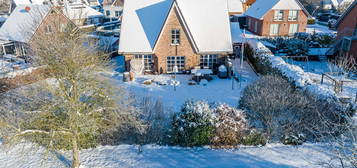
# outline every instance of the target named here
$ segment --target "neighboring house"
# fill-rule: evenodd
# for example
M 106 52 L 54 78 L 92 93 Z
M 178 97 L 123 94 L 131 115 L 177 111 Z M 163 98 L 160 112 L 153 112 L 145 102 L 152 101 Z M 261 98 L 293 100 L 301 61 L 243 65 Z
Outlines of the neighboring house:
M 343 7 L 352 3 L 353 3 L 354 0 L 322 0 L 321 3 L 322 10 L 323 9 L 337 9 L 341 7 Z
M 89 6 L 84 4 L 80 2 L 75 2 L 71 3 L 65 3 L 63 9 L 64 14 L 70 19 L 78 26 L 94 25 L 102 23 L 104 16 L 103 14 L 97 11 Z
M 110 19 L 111 21 L 114 20 L 118 20 L 122 15 L 124 3 L 124 0 L 104 0 L 103 3 L 103 12 L 106 18 Z
M 337 32 L 338 47 L 334 47 L 339 49 L 338 53 L 343 56 L 346 57 L 351 57 L 356 59 L 357 61 L 357 1 L 355 1 L 346 11 L 337 22 L 336 24 Z
M 229 15 L 233 15 L 242 14 L 244 12 L 243 9 L 243 4 L 241 0 L 226 0 L 228 1 L 228 5 Z
M 305 32 L 307 24 L 308 12 L 304 8 L 301 3 L 296 0 L 257 0 L 247 11 L 245 14 L 247 18 L 246 20 L 247 24 L 247 29 L 255 34 L 262 36 L 285 36 L 292 35 L 297 32 Z
M 63 13 L 74 22 L 77 26 L 94 25 L 101 23 L 103 19 L 104 15 L 87 5 L 88 1 L 86 0 L 83 1 L 79 0 L 68 1 L 60 0 L 12 0 L 12 8 L 15 9 L 14 7 L 18 6 L 19 5 L 43 5 L 62 6 L 63 12 Z
M 175 66 L 179 72 L 185 72 L 194 68 L 215 69 L 228 55 L 233 53 L 233 47 L 230 26 L 227 3 L 220 0 L 129 0 L 125 2 L 124 9 L 119 46 L 119 54 L 124 55 L 128 71 L 130 67 L 130 60 L 135 59 L 143 60 L 146 72 L 159 73 L 173 73 Z
M 243 4 L 243 11 L 246 12 L 250 6 L 251 6 L 257 1 L 255 0 L 241 0 Z
M 48 5 L 35 5 L 32 4 L 28 5 L 18 5 L 14 10 L 0 29 L 0 46 L 3 50 L 4 54 L 13 54 L 19 56 L 28 56 L 28 46 L 36 35 L 41 33 L 42 34 L 44 33 L 49 34 L 57 32 L 67 31 L 67 29 L 70 24 L 74 25 L 63 13 L 61 9 L 56 7 L 51 7 Z

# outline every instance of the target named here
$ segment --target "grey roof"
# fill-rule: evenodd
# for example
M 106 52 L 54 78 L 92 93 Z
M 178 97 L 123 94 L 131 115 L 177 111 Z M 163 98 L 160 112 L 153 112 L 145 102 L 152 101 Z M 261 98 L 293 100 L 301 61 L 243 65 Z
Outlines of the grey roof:
M 50 6 L 46 5 L 40 5 L 29 4 L 25 5 L 18 5 L 0 29 L 0 39 L 20 42 L 27 43 L 31 38 L 37 28 L 51 8 Z M 24 9 L 27 7 L 31 8 L 28 12 Z

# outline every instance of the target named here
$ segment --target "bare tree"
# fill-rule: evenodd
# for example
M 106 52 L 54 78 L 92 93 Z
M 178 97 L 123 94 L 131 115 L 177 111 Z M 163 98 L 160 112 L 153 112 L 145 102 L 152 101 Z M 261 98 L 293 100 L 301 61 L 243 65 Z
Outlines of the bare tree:
M 73 154 L 72 168 L 76 168 L 80 166 L 80 161 L 79 150 L 83 148 L 94 147 L 97 145 L 97 137 L 101 134 L 106 131 L 120 126 L 124 123 L 129 121 L 136 122 L 134 111 L 134 107 L 127 103 L 128 99 L 125 92 L 119 87 L 115 87 L 110 79 L 101 73 L 109 69 L 109 59 L 107 55 L 102 55 L 97 53 L 93 54 L 89 48 L 83 45 L 84 34 L 79 31 L 70 31 L 73 29 L 68 29 L 68 31 L 55 31 L 51 33 L 38 33 L 34 38 L 30 46 L 32 50 L 33 59 L 37 65 L 46 66 L 46 70 L 51 78 L 50 82 L 46 82 L 40 87 L 42 92 L 48 95 L 44 102 L 28 108 L 24 108 L 18 113 L 11 113 L 5 109 L 0 114 L 0 136 L 4 138 L 4 143 L 16 143 L 25 140 L 33 142 L 43 146 L 50 150 L 67 149 L 71 149 Z M 25 105 L 21 101 L 19 105 Z M 34 99 L 31 102 L 38 100 Z

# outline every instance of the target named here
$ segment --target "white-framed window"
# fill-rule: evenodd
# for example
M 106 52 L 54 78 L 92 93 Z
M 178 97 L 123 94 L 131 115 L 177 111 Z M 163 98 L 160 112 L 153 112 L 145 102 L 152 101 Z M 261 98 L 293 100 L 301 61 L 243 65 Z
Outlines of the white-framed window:
M 67 24 L 60 24 L 60 32 L 67 32 Z
M 172 38 L 171 44 L 176 45 L 180 44 L 180 30 L 178 29 L 172 29 L 171 32 L 171 40 Z
M 289 13 L 288 17 L 288 21 L 297 21 L 298 19 L 298 10 L 290 10 Z
M 284 11 L 282 10 L 275 10 L 274 15 L 274 21 L 283 21 Z
M 250 29 L 251 25 L 251 20 L 252 19 L 248 18 L 248 22 L 247 25 L 248 23 L 247 28 Z
M 254 32 L 257 32 L 258 30 L 258 23 L 259 22 L 255 21 L 254 28 Z
M 218 55 L 201 55 L 200 60 L 200 67 L 203 69 L 213 69 L 214 67 L 217 63 L 217 61 Z
M 52 26 L 50 25 L 46 25 L 45 29 L 45 33 L 52 33 L 53 31 Z
M 152 55 L 136 55 L 135 54 L 134 59 L 140 59 L 144 61 L 144 70 L 147 71 L 152 71 L 153 58 Z
M 271 24 L 270 27 L 270 35 L 278 35 L 279 33 L 279 29 L 280 25 L 278 24 Z
M 185 57 L 183 56 L 168 56 L 167 59 L 167 71 L 168 73 L 173 72 L 174 66 L 177 66 L 179 72 L 181 72 L 185 70 Z
M 119 17 L 121 15 L 121 11 L 115 11 L 115 17 Z
M 289 27 L 289 35 L 293 35 L 298 32 L 299 26 L 298 24 L 290 24 Z
M 106 10 L 106 16 L 110 16 L 111 13 L 110 10 Z
M 349 37 L 344 37 L 342 41 L 342 50 L 345 51 L 349 51 L 351 49 L 352 39 Z

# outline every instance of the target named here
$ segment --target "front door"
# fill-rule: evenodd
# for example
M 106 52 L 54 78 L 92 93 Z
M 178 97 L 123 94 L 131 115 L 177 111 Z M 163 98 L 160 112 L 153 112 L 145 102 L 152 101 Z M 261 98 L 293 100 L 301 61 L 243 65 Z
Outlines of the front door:
M 185 56 L 168 56 L 167 59 L 167 73 L 173 73 L 174 66 L 177 66 L 178 72 L 183 72 L 185 69 Z

